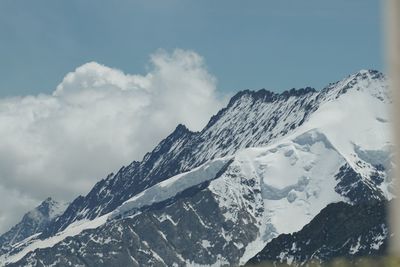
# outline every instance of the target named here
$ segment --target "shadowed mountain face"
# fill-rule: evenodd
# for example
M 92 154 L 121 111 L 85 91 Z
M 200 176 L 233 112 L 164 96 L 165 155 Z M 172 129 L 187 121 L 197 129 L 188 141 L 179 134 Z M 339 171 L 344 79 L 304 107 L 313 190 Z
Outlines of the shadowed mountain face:
M 385 78 L 377 71 L 361 71 L 339 82 L 331 84 L 319 92 L 309 88 L 276 94 L 265 90 L 240 92 L 232 98 L 227 107 L 216 114 L 201 132 L 191 132 L 181 124 L 150 153 L 146 154 L 141 162 L 134 162 L 97 183 L 89 193 L 74 200 L 62 214 L 49 222 L 39 234 L 17 246 L 9 245 L 0 257 L 2 265 L 19 266 L 72 266 L 174 266 L 205 265 L 224 266 L 244 264 L 257 254 L 260 260 L 267 259 L 277 262 L 283 254 L 281 261 L 296 264 L 297 259 L 329 258 L 340 254 L 349 255 L 349 248 L 329 253 L 330 248 L 336 249 L 348 240 L 338 238 L 328 242 L 328 252 L 320 248 L 327 227 L 337 220 L 335 211 L 343 209 L 343 216 L 338 219 L 361 218 L 377 205 L 392 198 L 389 174 L 391 163 L 391 146 L 387 110 L 390 103 Z M 386 228 L 375 229 L 377 221 L 386 224 L 381 213 L 371 222 L 362 226 L 359 233 L 351 227 L 345 229 L 348 236 L 359 234 L 364 243 L 377 236 L 367 236 L 368 231 L 383 233 Z M 317 238 L 310 249 L 306 240 L 296 240 L 304 249 L 291 251 L 286 248 L 294 242 L 286 234 L 306 236 L 315 228 Z M 380 253 L 384 248 L 384 241 L 373 247 L 365 247 L 362 255 Z M 279 240 L 275 250 L 268 249 L 268 245 Z M 332 228 L 329 238 L 339 231 L 343 228 Z M 323 252 L 312 254 L 308 253 L 315 248 Z
M 286 264 L 289 266 L 304 266 L 309 260 L 316 260 L 321 263 L 326 263 L 336 258 L 347 258 L 350 262 L 362 257 L 375 256 L 381 256 L 385 255 L 388 244 L 389 235 L 387 217 L 388 202 L 384 201 L 382 202 L 374 202 L 352 205 L 343 202 L 330 204 L 325 208 L 308 224 L 298 232 L 291 234 L 283 234 L 274 239 L 266 245 L 266 247 L 248 262 L 249 266 L 265 262 L 272 264 Z

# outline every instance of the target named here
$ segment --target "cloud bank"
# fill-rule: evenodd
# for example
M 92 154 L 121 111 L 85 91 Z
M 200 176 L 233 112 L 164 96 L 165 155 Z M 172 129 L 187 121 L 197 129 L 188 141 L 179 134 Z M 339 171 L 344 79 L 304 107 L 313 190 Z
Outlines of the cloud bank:
M 79 194 L 86 194 L 96 181 L 134 160 L 140 160 L 146 151 L 150 151 L 154 146 L 174 129 L 178 123 L 182 123 L 192 130 L 199 130 L 206 124 L 210 117 L 223 106 L 216 92 L 216 79 L 208 72 L 202 57 L 192 51 L 176 50 L 170 54 L 164 51 L 159 51 L 150 56 L 150 67 L 147 75 L 133 75 L 93 62 L 82 65 L 72 72 L 67 74 L 51 95 L 30 96 L 0 99 L 0 203 L 0 233 L 6 231 L 28 210 L 49 196 L 64 200 L 71 200 Z

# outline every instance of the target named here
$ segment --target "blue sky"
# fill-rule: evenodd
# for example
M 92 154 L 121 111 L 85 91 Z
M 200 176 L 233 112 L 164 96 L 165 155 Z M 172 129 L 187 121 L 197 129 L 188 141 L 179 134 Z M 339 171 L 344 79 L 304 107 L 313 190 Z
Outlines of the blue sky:
M 178 48 L 193 50 L 205 58 L 209 70 L 218 80 L 218 89 L 222 92 L 232 92 L 247 88 L 252 89 L 266 88 L 277 91 L 309 85 L 318 88 L 363 68 L 383 70 L 380 1 L 374 0 L 264 0 L 242 1 L 234 0 L 204 1 L 182 0 L 105 1 L 101 0 L 38 0 L 32 1 L 0 0 L 0 96 L 8 96 L 49 93 L 61 82 L 66 73 L 87 62 L 94 61 L 120 69 L 127 73 L 145 73 L 149 55 L 160 48 L 169 51 Z

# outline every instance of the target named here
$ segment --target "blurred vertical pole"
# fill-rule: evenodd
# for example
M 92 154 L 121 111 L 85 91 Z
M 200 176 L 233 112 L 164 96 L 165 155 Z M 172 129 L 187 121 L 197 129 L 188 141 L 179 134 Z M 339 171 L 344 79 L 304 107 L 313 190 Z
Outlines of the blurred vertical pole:
M 398 197 L 394 200 L 390 210 L 390 215 L 391 229 L 395 234 L 390 245 L 390 249 L 393 256 L 400 257 L 400 152 L 399 148 L 400 142 L 400 117 L 398 117 L 400 114 L 400 0 L 385 0 L 386 24 L 387 60 L 392 93 L 394 102 L 392 118 L 394 125 L 396 152 L 396 163 L 397 169 L 394 175 L 394 180 L 395 192 Z

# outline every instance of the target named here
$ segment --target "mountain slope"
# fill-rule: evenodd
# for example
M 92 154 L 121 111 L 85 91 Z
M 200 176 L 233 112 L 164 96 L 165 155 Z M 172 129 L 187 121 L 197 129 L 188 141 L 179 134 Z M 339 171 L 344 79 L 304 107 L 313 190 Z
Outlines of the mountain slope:
M 174 132 L 159 144 L 152 152 L 145 155 L 142 162 L 134 162 L 128 166 L 121 169 L 117 174 L 109 176 L 97 184 L 86 197 L 77 198 L 67 210 L 65 214 L 49 229 L 48 236 L 61 230 L 74 221 L 86 218 L 92 219 L 109 212 L 116 208 L 126 200 L 145 189 L 161 181 L 179 173 L 192 169 L 211 159 L 232 154 L 241 148 L 267 143 L 291 131 L 305 120 L 313 107 L 312 103 L 314 98 L 315 92 L 311 89 L 286 92 L 280 95 L 263 90 L 255 93 L 249 91 L 240 93 L 230 101 L 227 108 L 218 113 L 201 132 L 194 133 L 189 131 L 185 126 L 179 125 Z
M 385 78 L 377 71 L 361 71 L 318 92 L 312 89 L 292 90 L 278 95 L 264 90 L 256 92 L 244 91 L 233 97 L 227 107 L 214 116 L 201 132 L 193 133 L 181 125 L 140 162 L 135 162 L 96 184 L 87 196 L 77 198 L 62 215 L 51 223 L 42 235 L 11 250 L 0 258 L 3 264 L 15 262 L 20 265 L 45 263 L 58 265 L 81 264 L 92 266 L 123 265 L 185 266 L 189 264 L 226 265 L 244 263 L 265 247 L 267 243 L 281 234 L 297 232 L 330 203 L 341 201 L 356 204 L 392 198 L 389 175 L 391 163 L 391 146 L 387 110 L 390 103 Z
M 37 207 L 23 216 L 22 220 L 8 231 L 0 236 L 0 249 L 3 253 L 9 249 L 13 245 L 33 235 L 41 233 L 49 224 L 53 220 L 64 212 L 67 206 L 66 204 L 58 202 L 50 198 L 48 198 L 44 201 Z

